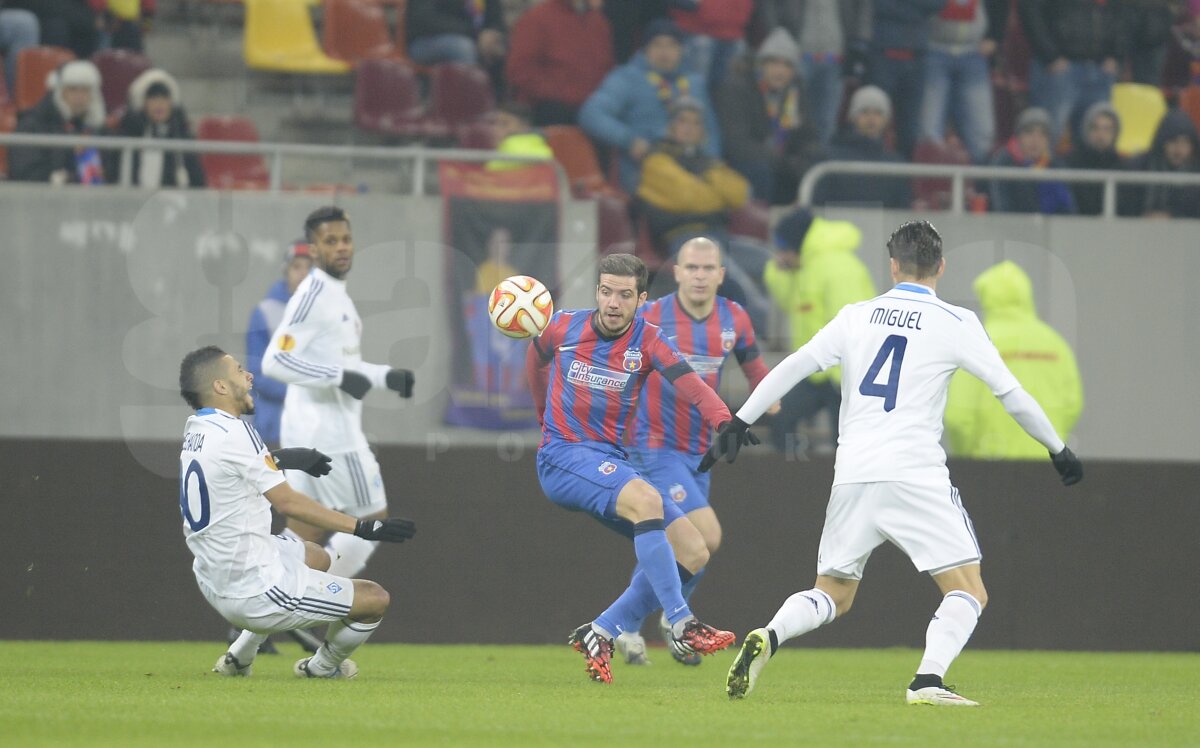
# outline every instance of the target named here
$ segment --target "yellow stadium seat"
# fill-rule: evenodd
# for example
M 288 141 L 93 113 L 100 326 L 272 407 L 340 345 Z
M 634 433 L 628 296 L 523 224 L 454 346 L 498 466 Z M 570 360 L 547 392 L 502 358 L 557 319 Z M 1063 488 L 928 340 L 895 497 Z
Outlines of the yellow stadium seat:
M 352 69 L 349 64 L 326 55 L 319 46 L 314 29 L 307 0 L 245 0 L 245 23 L 244 58 L 247 66 L 254 69 L 288 73 L 329 74 L 348 73 Z
M 1123 156 L 1135 155 L 1149 150 L 1159 124 L 1167 110 L 1167 103 L 1160 89 L 1152 85 L 1129 83 L 1119 83 L 1112 87 L 1112 105 L 1120 119 L 1120 132 L 1116 146 L 1118 153 Z

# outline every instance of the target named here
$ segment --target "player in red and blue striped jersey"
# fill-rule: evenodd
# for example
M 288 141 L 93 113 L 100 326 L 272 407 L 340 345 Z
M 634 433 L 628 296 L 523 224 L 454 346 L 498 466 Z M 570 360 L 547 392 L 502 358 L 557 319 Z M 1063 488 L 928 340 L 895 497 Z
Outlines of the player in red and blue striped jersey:
M 544 436 L 537 457 L 538 478 L 548 499 L 567 509 L 587 512 L 611 528 L 632 537 L 638 564 L 627 590 L 595 620 L 574 630 L 569 641 L 585 658 L 591 679 L 610 683 L 613 639 L 660 606 L 665 612 L 675 642 L 688 651 L 706 654 L 725 648 L 733 641 L 732 633 L 707 626 L 696 619 L 683 596 L 681 585 L 708 562 L 703 539 L 691 523 L 672 521 L 683 515 L 665 504 L 659 492 L 632 467 L 624 447 L 626 431 L 632 427 L 641 390 L 651 371 L 660 374 L 700 411 L 709 428 L 723 426 L 729 432 L 729 410 L 659 330 L 635 314 L 646 299 L 647 272 L 644 264 L 633 255 L 619 254 L 604 257 L 598 265 L 597 310 L 559 311 L 529 348 L 526 367 Z
M 729 356 L 735 356 L 753 390 L 769 371 L 759 353 L 749 316 L 739 304 L 716 294 L 725 276 L 719 244 L 700 236 L 683 244 L 676 256 L 674 275 L 678 291 L 648 303 L 640 309 L 643 319 L 660 327 L 664 335 L 675 344 L 695 372 L 716 392 L 719 388 L 722 367 Z M 636 468 L 660 492 L 666 505 L 676 507 L 699 531 L 711 556 L 721 543 L 721 526 L 708 500 L 710 473 L 698 473 L 697 466 L 711 442 L 711 432 L 704 424 L 700 412 L 665 378 L 654 373 L 647 380 L 645 390 L 639 402 L 630 456 Z M 617 644 L 630 664 L 646 663 L 644 642 L 638 632 L 640 625 L 618 638 Z M 683 664 L 698 665 L 701 658 L 673 646 L 667 630 L 660 619 L 660 627 L 674 658 Z M 703 573 L 695 574 L 683 587 L 684 599 L 689 599 Z

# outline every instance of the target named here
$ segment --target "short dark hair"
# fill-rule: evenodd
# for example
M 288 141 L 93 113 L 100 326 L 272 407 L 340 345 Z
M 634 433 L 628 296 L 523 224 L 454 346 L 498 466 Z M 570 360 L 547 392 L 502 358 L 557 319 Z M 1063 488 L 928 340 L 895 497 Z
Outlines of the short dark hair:
M 887 244 L 889 256 L 897 260 L 901 273 L 918 278 L 926 278 L 935 275 L 943 258 L 942 240 L 936 228 L 926 221 L 911 221 L 903 224 L 893 232 Z
M 607 274 L 622 277 L 634 277 L 637 281 L 637 291 L 639 295 L 647 290 L 648 282 L 648 271 L 644 262 L 639 258 L 631 254 L 623 253 L 615 253 L 603 257 L 598 264 L 597 283 L 600 275 Z
M 225 356 L 226 352 L 216 346 L 210 346 L 200 348 L 189 353 L 184 358 L 180 367 L 180 394 L 190 407 L 197 410 L 203 407 L 202 392 L 207 385 L 211 384 L 211 380 L 207 381 L 206 372 L 211 372 L 211 366 Z
M 311 243 L 315 242 L 317 229 L 323 224 L 331 222 L 345 221 L 349 226 L 350 221 L 348 216 L 342 208 L 335 206 L 323 206 L 311 212 L 307 217 L 304 224 L 304 230 L 305 238 Z

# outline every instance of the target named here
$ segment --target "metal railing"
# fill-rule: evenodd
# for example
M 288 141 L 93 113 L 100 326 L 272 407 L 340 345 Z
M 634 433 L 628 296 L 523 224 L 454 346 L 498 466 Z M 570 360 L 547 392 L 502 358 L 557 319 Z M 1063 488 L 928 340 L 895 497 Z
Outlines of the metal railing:
M 865 175 L 883 177 L 916 178 L 950 178 L 951 213 L 964 213 L 964 192 L 966 181 L 971 179 L 1034 182 L 1099 183 L 1103 185 L 1102 215 L 1108 219 L 1116 215 L 1116 188 L 1118 184 L 1162 184 L 1174 186 L 1200 186 L 1200 174 L 1172 174 L 1157 172 L 1067 169 L 1063 168 L 1035 169 L 1020 167 L 866 162 L 852 161 L 826 161 L 815 165 L 806 172 L 799 187 L 798 204 L 810 208 L 816 185 L 823 177 L 832 174 Z
M 122 168 L 118 186 L 132 186 L 132 176 L 130 167 L 132 152 L 148 148 L 168 152 L 249 155 L 262 155 L 268 159 L 269 176 L 267 190 L 273 193 L 281 192 L 284 159 L 288 157 L 318 158 L 396 162 L 409 161 L 413 163 L 413 194 L 423 194 L 429 162 L 446 161 L 475 162 L 504 161 L 552 164 L 558 179 L 560 199 L 570 198 L 570 186 L 565 171 L 559 163 L 551 158 L 513 155 L 499 152 L 457 148 L 435 148 L 423 146 L 365 146 L 171 139 L 163 138 L 143 138 L 91 135 L 61 135 L 14 133 L 0 133 L 0 146 L 9 148 L 25 146 L 47 148 L 93 148 L 103 151 L 121 151 Z

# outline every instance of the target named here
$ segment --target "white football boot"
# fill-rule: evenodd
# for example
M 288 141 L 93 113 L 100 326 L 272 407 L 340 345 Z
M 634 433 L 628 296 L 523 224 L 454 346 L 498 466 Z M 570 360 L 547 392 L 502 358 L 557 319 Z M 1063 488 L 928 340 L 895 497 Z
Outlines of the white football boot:
M 738 654 L 728 673 L 726 691 L 731 700 L 745 698 L 753 688 L 757 678 L 771 657 L 770 644 L 770 634 L 766 628 L 758 628 L 749 633 L 745 638 Z

